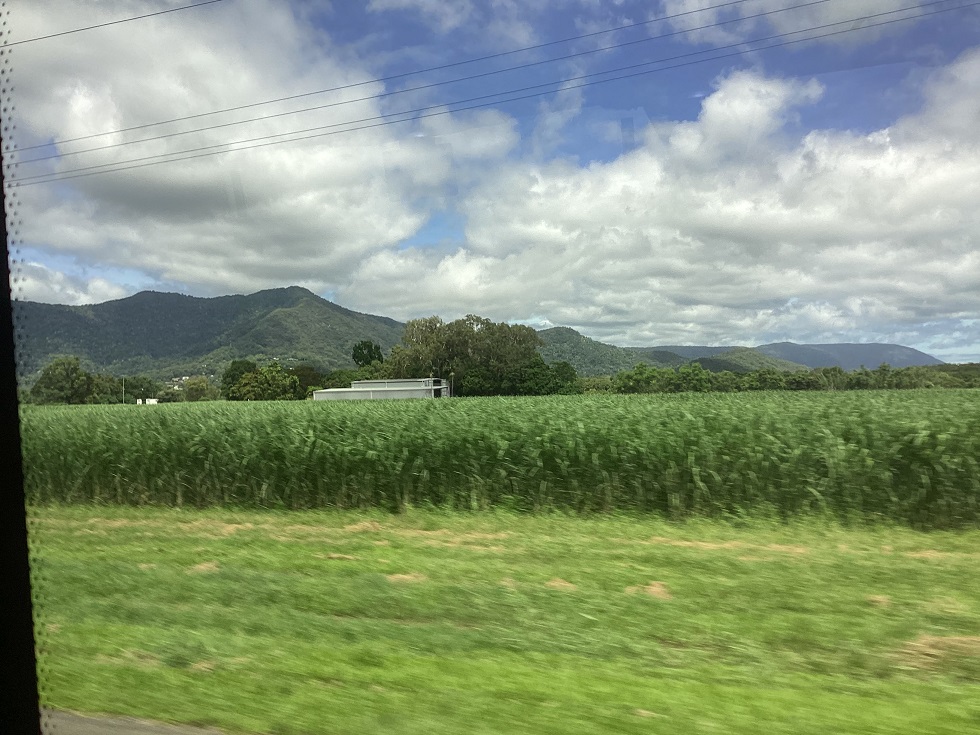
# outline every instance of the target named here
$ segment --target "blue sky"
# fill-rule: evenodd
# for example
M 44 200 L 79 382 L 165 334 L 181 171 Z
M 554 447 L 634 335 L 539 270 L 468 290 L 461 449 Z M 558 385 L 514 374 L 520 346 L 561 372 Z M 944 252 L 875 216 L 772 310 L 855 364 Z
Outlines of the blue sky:
M 606 2 L 599 0 L 371 0 L 365 3 L 227 0 L 207 6 L 20 45 L 13 50 L 18 147 L 29 147 L 297 95 L 303 98 L 23 151 L 13 181 L 25 222 L 15 292 L 21 298 L 62 303 L 98 302 L 149 289 L 209 296 L 299 284 L 355 310 L 405 319 L 436 314 L 448 319 L 472 312 L 498 320 L 571 326 L 596 339 L 625 345 L 867 341 L 901 342 L 951 361 L 980 361 L 980 213 L 980 12 L 968 2 L 797 0 Z M 26 2 L 11 2 L 13 41 L 187 4 L 175 1 Z M 144 156 L 178 157 L 186 150 L 279 134 L 273 146 L 51 182 L 83 166 L 125 166 Z M 417 110 L 448 114 L 291 142 L 296 131 Z M 543 95 L 509 103 L 493 96 L 481 108 L 460 111 L 454 102 L 544 84 Z M 651 62 L 653 73 L 577 88 L 580 77 Z M 805 30 L 764 44 L 846 29 L 850 32 L 765 51 L 753 40 Z M 627 28 L 421 74 L 425 70 L 632 24 Z M 241 121 L 249 122 L 143 142 L 142 138 Z M 896 17 L 944 12 L 875 28 L 861 26 Z M 259 120 L 253 118 L 338 102 L 347 104 Z

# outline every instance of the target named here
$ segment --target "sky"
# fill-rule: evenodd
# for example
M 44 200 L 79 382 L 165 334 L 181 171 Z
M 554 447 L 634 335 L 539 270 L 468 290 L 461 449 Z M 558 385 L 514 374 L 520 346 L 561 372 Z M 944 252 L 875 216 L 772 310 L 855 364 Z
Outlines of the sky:
M 352 310 L 406 320 L 435 314 L 448 321 L 469 314 L 539 327 L 569 326 L 592 338 L 619 345 L 881 342 L 905 344 L 951 362 L 980 361 L 980 4 L 966 0 L 655 0 L 316 0 L 227 0 L 70 34 L 66 31 L 184 6 L 200 0 L 8 0 L 7 94 L 13 128 L 4 133 L 7 191 L 18 229 L 12 260 L 15 299 L 67 304 L 99 303 L 151 289 L 207 297 L 299 285 Z

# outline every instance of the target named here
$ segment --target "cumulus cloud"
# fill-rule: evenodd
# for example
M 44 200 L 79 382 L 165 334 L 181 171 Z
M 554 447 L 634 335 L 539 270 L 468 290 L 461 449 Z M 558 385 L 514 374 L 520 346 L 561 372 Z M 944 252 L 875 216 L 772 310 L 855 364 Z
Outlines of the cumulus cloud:
M 384 300 L 395 317 L 419 316 L 419 304 L 438 303 L 455 314 L 472 311 L 510 320 L 529 320 L 539 315 L 621 344 L 692 343 L 759 343 L 772 340 L 822 341 L 899 339 L 926 347 L 952 331 L 975 348 L 980 339 L 975 317 L 980 310 L 980 214 L 975 205 L 980 198 L 980 53 L 974 50 L 929 80 L 923 109 L 867 136 L 831 129 L 793 135 L 787 125 L 799 107 L 819 100 L 822 88 L 813 81 L 778 79 L 747 71 L 730 73 L 704 101 L 697 121 L 655 122 L 643 131 L 644 145 L 610 162 L 578 167 L 566 161 L 511 162 L 469 194 L 463 206 L 467 218 L 466 247 L 448 255 L 410 250 L 365 263 L 341 293 L 357 306 Z M 412 283 L 411 298 L 398 298 L 399 285 Z
M 504 114 L 490 111 L 429 120 L 420 130 L 438 135 L 413 138 L 416 123 L 292 142 L 103 175 L 17 189 L 25 223 L 23 237 L 38 249 L 78 256 L 90 264 L 139 269 L 160 281 L 183 283 L 202 294 L 250 290 L 304 282 L 321 291 L 331 290 L 362 260 L 413 235 L 428 220 L 428 208 L 450 181 L 456 162 L 502 156 L 515 145 L 515 130 Z M 266 0 L 245 0 L 227 8 L 217 24 L 189 12 L 155 20 L 151 33 L 113 33 L 110 44 L 100 45 L 91 34 L 63 37 L 54 55 L 40 43 L 18 49 L 18 63 L 31 73 L 17 88 L 19 145 L 35 145 L 327 88 L 365 82 L 362 86 L 285 103 L 58 145 L 62 158 L 27 164 L 26 159 L 51 151 L 51 147 L 21 153 L 17 176 L 22 177 L 202 148 L 201 154 L 236 147 L 231 143 L 381 115 L 379 100 L 356 101 L 342 106 L 74 155 L 73 151 L 211 125 L 219 125 L 325 102 L 352 101 L 383 91 L 366 66 L 348 59 L 342 64 L 316 29 L 293 15 L 287 5 Z M 72 3 L 30 7 L 21 10 L 17 24 L 24 34 L 41 35 L 61 29 L 72 16 L 83 25 Z M 100 3 L 98 17 L 85 16 L 86 23 L 132 14 L 126 3 Z M 289 142 L 295 134 L 271 139 Z
M 124 297 L 131 294 L 128 290 L 101 277 L 82 278 L 70 276 L 36 262 L 28 262 L 16 265 L 12 270 L 11 287 L 13 296 L 16 300 L 46 303 L 75 305 L 99 303 Z
M 497 319 L 568 325 L 617 344 L 695 343 L 756 344 L 768 341 L 898 341 L 948 355 L 975 354 L 980 340 L 980 209 L 980 51 L 972 51 L 928 77 L 916 75 L 922 105 L 870 134 L 831 128 L 801 129 L 801 114 L 830 91 L 816 81 L 747 70 L 725 72 L 701 102 L 698 114 L 676 119 L 629 113 L 629 134 L 608 115 L 591 118 L 588 96 L 570 89 L 523 122 L 493 108 L 454 113 L 410 123 L 17 190 L 21 236 L 35 252 L 71 256 L 81 267 L 137 270 L 157 284 L 177 284 L 188 293 L 212 295 L 297 284 L 334 296 L 344 306 L 405 319 L 437 313 L 447 319 L 473 312 Z M 30 75 L 15 81 L 19 145 L 34 145 L 327 87 L 369 82 L 322 98 L 347 101 L 383 90 L 378 71 L 278 2 L 239 0 L 214 24 L 180 14 L 157 20 L 152 33 L 64 38 L 56 55 L 36 44 L 16 48 L 16 68 Z M 378 99 L 349 105 L 18 167 L 19 177 L 311 127 L 382 113 Z M 39 261 L 24 270 L 22 298 L 77 304 L 130 292 L 107 278 L 68 276 Z M 40 35 L 83 24 L 72 3 L 21 8 L 17 33 Z M 596 138 L 606 156 L 577 159 L 561 143 L 571 134 Z M 86 23 L 129 15 L 130 3 L 106 1 Z M 231 122 L 267 111 L 260 107 L 199 122 Z M 106 141 L 96 138 L 57 146 L 62 154 Z M 126 142 L 142 131 L 109 135 L 109 142 Z M 270 113 L 311 103 L 305 100 L 267 108 Z M 537 1 L 526 6 L 529 18 L 542 11 Z M 21 160 L 53 148 L 21 153 Z

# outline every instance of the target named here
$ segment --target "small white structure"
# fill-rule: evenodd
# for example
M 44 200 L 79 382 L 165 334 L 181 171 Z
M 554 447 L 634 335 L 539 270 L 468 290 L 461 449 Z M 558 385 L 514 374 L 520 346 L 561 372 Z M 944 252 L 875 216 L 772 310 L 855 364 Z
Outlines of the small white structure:
M 136 401 L 137 405 L 154 405 L 159 403 L 159 400 L 156 398 L 138 399 Z
M 353 381 L 350 388 L 341 388 L 317 390 L 313 392 L 313 400 L 358 400 L 450 397 L 450 387 L 446 381 L 440 378 L 428 378 L 380 380 L 367 380 Z

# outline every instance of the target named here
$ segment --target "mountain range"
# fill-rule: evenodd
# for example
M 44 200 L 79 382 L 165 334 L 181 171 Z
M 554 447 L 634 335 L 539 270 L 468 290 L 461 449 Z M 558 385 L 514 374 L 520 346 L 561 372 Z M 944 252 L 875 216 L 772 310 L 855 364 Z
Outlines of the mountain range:
M 386 317 L 360 313 L 339 306 L 303 288 L 296 286 L 240 295 L 206 298 L 148 291 L 100 304 L 72 306 L 19 301 L 14 304 L 19 362 L 22 374 L 31 376 L 58 355 L 79 355 L 87 369 L 122 375 L 143 374 L 160 379 L 192 374 L 219 375 L 232 359 L 279 360 L 285 365 L 307 363 L 322 371 L 353 366 L 351 351 L 356 342 L 367 339 L 380 345 L 385 353 L 401 340 L 404 324 Z M 873 369 L 884 361 L 895 367 L 943 364 L 940 360 L 912 348 L 889 344 L 832 344 L 804 345 L 786 342 L 750 347 L 679 345 L 648 347 L 620 347 L 599 342 L 565 326 L 541 330 L 541 354 L 547 362 L 568 361 L 582 375 L 611 374 L 643 363 L 659 367 L 675 367 L 695 361 L 711 371 L 746 372 L 763 368 L 790 370 L 837 366 L 850 371 L 863 365 Z

